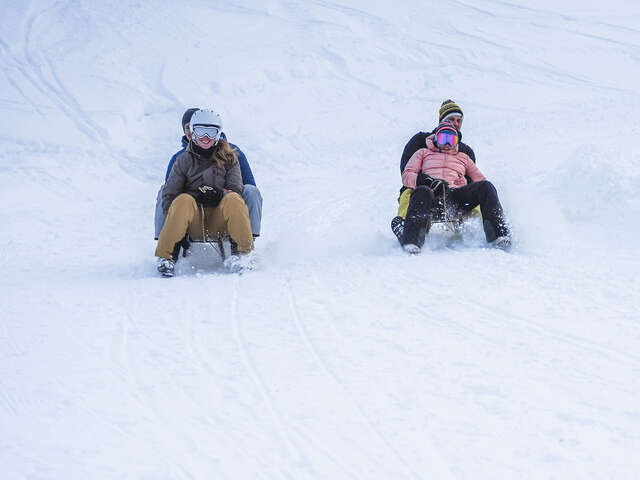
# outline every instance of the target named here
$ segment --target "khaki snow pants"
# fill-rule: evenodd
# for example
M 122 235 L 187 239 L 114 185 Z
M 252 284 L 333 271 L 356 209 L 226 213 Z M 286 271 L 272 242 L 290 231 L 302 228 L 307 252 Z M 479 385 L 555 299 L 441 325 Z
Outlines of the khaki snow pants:
M 176 243 L 180 242 L 187 232 L 192 239 L 202 239 L 204 226 L 204 232 L 208 239 L 216 238 L 218 234 L 229 234 L 237 244 L 239 253 L 245 253 L 253 250 L 253 239 L 247 206 L 240 195 L 234 192 L 226 193 L 217 207 L 209 208 L 204 208 L 204 223 L 202 218 L 201 209 L 192 196 L 185 193 L 181 194 L 174 199 L 168 211 L 165 223 L 160 233 L 155 256 L 170 259 Z

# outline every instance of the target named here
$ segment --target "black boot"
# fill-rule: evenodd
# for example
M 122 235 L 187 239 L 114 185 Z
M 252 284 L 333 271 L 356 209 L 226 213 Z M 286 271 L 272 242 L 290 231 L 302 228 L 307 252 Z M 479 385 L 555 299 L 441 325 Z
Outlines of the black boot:
M 165 277 L 174 277 L 175 263 L 172 259 L 158 258 L 157 265 L 158 272 Z
M 399 242 L 401 243 L 404 230 L 404 220 L 401 216 L 397 216 L 392 219 L 391 224 L 391 228 L 393 232 L 396 236 Z
M 190 248 L 191 245 L 187 235 L 185 235 L 182 240 L 176 243 L 172 252 L 172 258 L 174 262 L 178 261 L 180 254 L 180 250 L 182 250 L 183 257 L 187 257 L 191 253 Z

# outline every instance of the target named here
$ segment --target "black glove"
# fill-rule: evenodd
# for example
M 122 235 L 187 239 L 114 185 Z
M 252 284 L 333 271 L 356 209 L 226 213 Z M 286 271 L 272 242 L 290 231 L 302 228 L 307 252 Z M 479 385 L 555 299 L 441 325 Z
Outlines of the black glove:
M 215 186 L 201 185 L 203 186 L 198 187 L 198 192 L 195 197 L 196 201 L 201 204 L 205 207 L 215 207 L 219 204 L 221 200 L 224 195 L 224 191 L 222 188 Z
M 416 182 L 416 186 L 423 186 L 421 185 L 429 186 L 431 182 L 432 178 L 432 177 L 429 176 L 420 171 L 417 176 Z
M 416 184 L 418 186 L 424 185 L 430 188 L 434 193 L 438 193 L 450 188 L 447 182 L 441 179 L 438 179 L 425 174 L 423 172 L 419 172 L 417 177 Z
M 441 193 L 447 190 L 448 190 L 449 186 L 447 182 L 441 179 L 438 179 L 430 177 L 432 182 L 428 185 L 431 190 L 436 194 Z

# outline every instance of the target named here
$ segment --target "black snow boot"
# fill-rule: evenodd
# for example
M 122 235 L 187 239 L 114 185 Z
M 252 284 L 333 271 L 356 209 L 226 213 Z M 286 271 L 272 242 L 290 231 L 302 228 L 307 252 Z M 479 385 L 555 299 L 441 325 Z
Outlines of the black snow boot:
M 393 232 L 397 238 L 400 243 L 402 242 L 402 238 L 404 231 L 404 220 L 401 216 L 397 216 L 392 219 L 391 224 L 391 228 Z
M 174 277 L 175 263 L 172 259 L 158 258 L 157 265 L 158 272 L 165 277 Z

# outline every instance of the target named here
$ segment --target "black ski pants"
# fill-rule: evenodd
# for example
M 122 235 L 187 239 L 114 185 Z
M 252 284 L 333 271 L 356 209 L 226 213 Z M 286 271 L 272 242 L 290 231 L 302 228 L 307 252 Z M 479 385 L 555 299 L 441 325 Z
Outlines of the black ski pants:
M 480 204 L 483 221 L 483 226 L 487 242 L 493 242 L 497 237 L 511 235 L 504 217 L 503 209 L 499 201 L 497 191 L 491 182 L 485 181 L 474 182 L 465 186 L 449 190 L 447 195 L 448 203 L 454 207 L 457 212 L 462 213 L 470 211 Z M 436 201 L 433 191 L 425 185 L 416 188 L 411 197 L 404 226 L 402 245 L 415 244 L 421 246 L 424 242 L 424 233 L 429 231 L 430 212 Z

